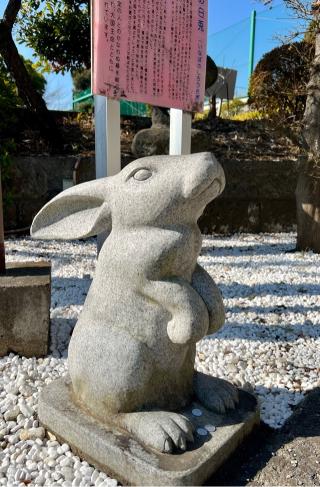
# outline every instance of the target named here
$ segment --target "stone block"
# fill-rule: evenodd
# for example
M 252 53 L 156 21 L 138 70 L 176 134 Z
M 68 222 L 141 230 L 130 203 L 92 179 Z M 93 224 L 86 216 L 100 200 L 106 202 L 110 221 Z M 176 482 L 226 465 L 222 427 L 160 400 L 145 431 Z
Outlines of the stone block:
M 12 352 L 17 353 L 26 357 L 39 356 L 47 355 L 48 349 L 50 314 L 51 288 L 51 264 L 48 262 L 28 262 L 20 263 L 7 263 L 6 275 L 0 275 L 0 357 Z
M 185 453 L 166 454 L 160 453 L 143 445 L 125 431 L 98 422 L 75 404 L 72 397 L 70 379 L 66 377 L 55 381 L 44 388 L 40 396 L 38 413 L 41 423 L 62 441 L 67 442 L 75 453 L 90 463 L 114 477 L 125 485 L 201 485 L 217 470 L 259 422 L 259 411 L 256 400 L 253 396 L 240 390 L 240 402 L 237 409 L 221 415 L 210 412 L 198 403 L 194 403 L 186 410 L 182 411 L 195 425 L 195 442 Z M 201 416 L 193 415 L 192 411 L 199 413 L 200 409 Z

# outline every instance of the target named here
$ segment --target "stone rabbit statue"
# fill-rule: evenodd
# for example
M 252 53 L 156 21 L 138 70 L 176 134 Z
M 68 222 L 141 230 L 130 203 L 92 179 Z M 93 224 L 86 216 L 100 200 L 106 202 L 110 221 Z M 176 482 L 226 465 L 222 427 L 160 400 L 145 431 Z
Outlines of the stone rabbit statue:
M 237 402 L 237 391 L 230 383 L 194 372 L 196 344 L 201 338 L 218 330 L 224 324 L 224 309 L 220 293 L 210 276 L 197 262 L 202 241 L 197 222 L 207 204 L 223 191 L 225 182 L 223 169 L 209 152 L 188 156 L 159 156 L 136 160 L 115 176 L 84 183 L 64 191 L 47 204 L 35 218 L 31 230 L 32 236 L 41 239 L 75 239 L 87 237 L 108 231 L 109 235 L 100 252 L 96 272 L 83 309 L 70 341 L 68 358 L 74 401 L 103 423 L 112 423 L 124 428 L 148 445 L 162 452 L 170 452 L 174 449 L 186 450 L 187 441 L 192 441 L 192 424 L 186 417 L 177 412 L 189 404 L 194 396 L 206 407 L 221 413 L 228 408 L 234 408 Z

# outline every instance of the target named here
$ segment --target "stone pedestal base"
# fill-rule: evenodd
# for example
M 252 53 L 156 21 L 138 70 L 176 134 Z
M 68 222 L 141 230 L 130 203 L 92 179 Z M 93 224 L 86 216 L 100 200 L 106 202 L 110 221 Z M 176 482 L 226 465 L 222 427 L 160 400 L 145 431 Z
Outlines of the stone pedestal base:
M 7 263 L 6 274 L 0 276 L 0 357 L 12 352 L 17 353 L 26 357 L 36 356 L 37 357 L 46 355 L 48 351 L 48 345 L 50 314 L 51 288 L 51 264 L 48 262 L 34 262 L 20 263 Z
M 72 401 L 70 379 L 63 378 L 56 381 L 45 387 L 40 396 L 38 413 L 40 420 L 47 429 L 52 432 L 61 440 L 67 442 L 75 453 L 96 467 L 114 477 L 126 485 L 169 485 L 174 486 L 201 485 L 213 474 L 239 445 L 245 436 L 249 434 L 255 425 L 259 423 L 259 412 L 255 398 L 246 392 L 240 391 L 240 403 L 238 409 L 224 415 L 219 415 L 209 412 L 198 403 L 193 403 L 188 410 L 182 412 L 195 424 L 195 442 L 187 452 L 170 455 L 158 453 L 154 450 L 143 445 L 125 431 L 121 430 L 116 430 L 110 426 L 102 424 L 95 420 Z

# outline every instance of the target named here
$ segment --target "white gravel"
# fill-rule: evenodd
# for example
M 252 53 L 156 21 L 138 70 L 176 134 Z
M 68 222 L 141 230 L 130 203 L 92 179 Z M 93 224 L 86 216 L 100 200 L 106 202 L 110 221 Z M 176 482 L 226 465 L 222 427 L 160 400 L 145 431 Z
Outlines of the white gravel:
M 292 408 L 302 400 L 304 393 L 320 385 L 320 256 L 310 253 L 294 253 L 295 236 L 291 234 L 225 236 L 205 237 L 200 262 L 214 278 L 223 293 L 227 316 L 226 326 L 217 334 L 206 338 L 198 344 L 197 369 L 225 379 L 253 390 L 260 396 L 263 421 L 273 428 L 280 428 L 292 412 Z M 53 436 L 45 432 L 37 420 L 37 402 L 39 391 L 45 384 L 66 373 L 67 369 L 66 357 L 69 338 L 88 291 L 95 268 L 96 258 L 95 241 L 69 243 L 32 241 L 27 238 L 7 242 L 8 260 L 22 261 L 48 258 L 53 263 L 51 326 L 51 355 L 44 359 L 26 359 L 12 354 L 0 359 L 0 485 L 24 486 L 28 485 L 97 486 L 116 486 L 117 482 L 96 470 L 70 452 L 68 445 L 60 445 Z

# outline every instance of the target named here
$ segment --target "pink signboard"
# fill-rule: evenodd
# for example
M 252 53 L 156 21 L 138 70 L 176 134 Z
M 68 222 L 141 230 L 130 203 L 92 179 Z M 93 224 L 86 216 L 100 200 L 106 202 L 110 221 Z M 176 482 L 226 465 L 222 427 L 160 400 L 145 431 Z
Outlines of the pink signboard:
M 93 0 L 93 93 L 102 95 L 115 99 L 126 99 L 131 101 L 144 102 L 153 105 L 183 109 L 187 111 L 201 111 L 203 107 L 205 84 L 208 0 Z

